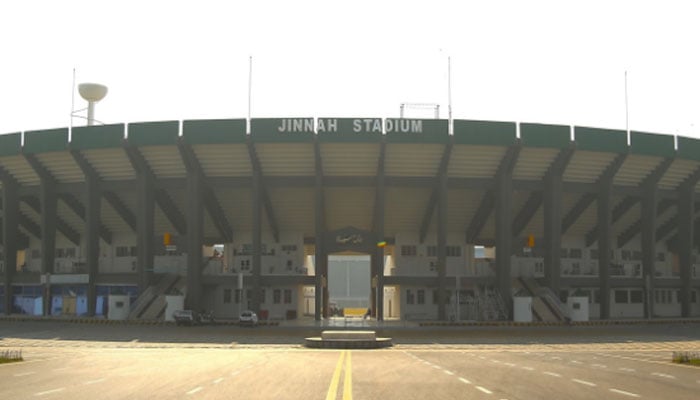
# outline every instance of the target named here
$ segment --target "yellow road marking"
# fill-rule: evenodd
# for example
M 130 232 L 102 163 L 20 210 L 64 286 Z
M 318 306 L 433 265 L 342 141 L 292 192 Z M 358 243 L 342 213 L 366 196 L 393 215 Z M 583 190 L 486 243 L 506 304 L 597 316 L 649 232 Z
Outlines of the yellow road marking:
M 351 352 L 348 351 L 347 354 L 345 369 L 344 386 L 343 396 L 343 400 L 352 400 L 352 373 L 351 356 Z
M 335 400 L 337 392 L 340 375 L 342 370 L 345 353 L 345 351 L 340 352 L 340 357 L 338 361 L 327 393 L 326 400 Z

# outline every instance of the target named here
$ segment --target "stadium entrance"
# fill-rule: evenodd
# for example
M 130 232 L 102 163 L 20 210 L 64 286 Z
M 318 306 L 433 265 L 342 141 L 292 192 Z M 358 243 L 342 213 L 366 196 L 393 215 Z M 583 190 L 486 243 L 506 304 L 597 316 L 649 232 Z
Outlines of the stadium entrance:
M 332 317 L 332 311 L 337 312 L 341 308 L 352 308 L 356 313 L 360 309 L 369 310 L 372 316 L 383 320 L 383 300 L 384 243 L 378 240 L 373 232 L 363 230 L 350 226 L 334 231 L 327 232 L 316 246 L 316 302 L 317 306 L 316 319 Z M 354 269 L 350 268 L 354 263 Z

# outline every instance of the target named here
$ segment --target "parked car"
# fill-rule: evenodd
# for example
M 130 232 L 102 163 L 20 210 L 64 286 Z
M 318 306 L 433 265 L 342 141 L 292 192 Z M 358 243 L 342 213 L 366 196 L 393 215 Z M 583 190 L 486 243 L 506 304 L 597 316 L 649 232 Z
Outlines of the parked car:
M 175 320 L 177 325 L 193 325 L 208 324 L 215 323 L 211 312 L 198 312 L 191 310 L 177 310 L 173 312 L 173 317 Z
M 241 313 L 239 317 L 239 325 L 244 326 L 256 326 L 258 323 L 258 317 L 256 313 L 250 310 L 246 310 L 242 312 Z

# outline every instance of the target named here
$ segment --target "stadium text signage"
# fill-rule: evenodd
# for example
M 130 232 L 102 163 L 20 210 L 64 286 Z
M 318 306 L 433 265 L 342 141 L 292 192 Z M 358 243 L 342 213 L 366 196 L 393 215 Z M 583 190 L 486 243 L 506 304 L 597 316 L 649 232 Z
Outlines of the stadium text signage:
M 350 119 L 352 132 L 357 133 L 419 133 L 423 133 L 423 124 L 421 120 L 401 119 L 386 119 L 382 125 L 382 119 L 370 118 L 358 118 L 356 119 Z M 307 118 L 289 118 L 280 120 L 277 129 L 278 133 L 290 133 L 313 132 L 314 126 L 313 119 Z M 339 129 L 339 120 L 336 118 L 318 118 L 316 132 L 338 133 Z

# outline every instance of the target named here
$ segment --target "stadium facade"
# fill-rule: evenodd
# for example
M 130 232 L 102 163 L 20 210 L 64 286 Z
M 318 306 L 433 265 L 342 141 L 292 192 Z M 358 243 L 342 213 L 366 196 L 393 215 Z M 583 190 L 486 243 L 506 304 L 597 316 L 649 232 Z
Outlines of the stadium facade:
M 529 123 L 361 118 L 283 118 L 238 120 L 167 121 L 82 127 L 13 133 L 0 136 L 2 247 L 0 308 L 5 314 L 105 316 L 110 294 L 131 296 L 133 317 L 162 318 L 164 294 L 183 293 L 187 309 L 211 309 L 218 318 L 235 318 L 241 308 L 250 308 L 269 318 L 327 317 L 329 312 L 328 256 L 332 254 L 365 254 L 370 256 L 371 309 L 378 319 L 482 319 L 513 318 L 513 295 L 531 295 L 538 319 L 559 318 L 562 305 L 569 297 L 587 296 L 590 319 L 688 317 L 700 315 L 699 215 L 700 139 L 635 132 Z

